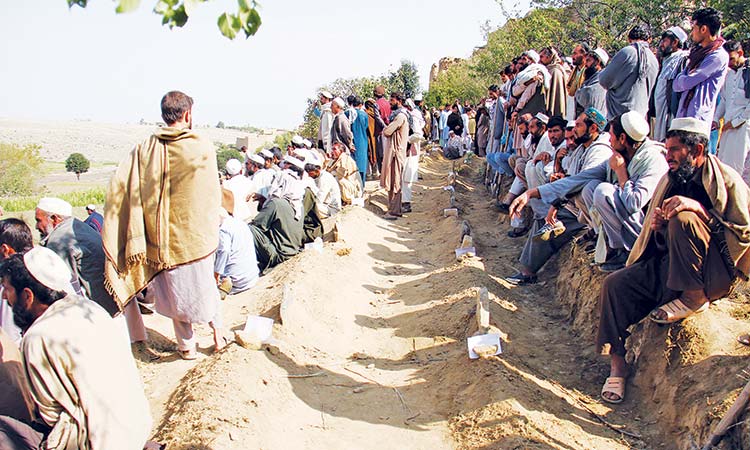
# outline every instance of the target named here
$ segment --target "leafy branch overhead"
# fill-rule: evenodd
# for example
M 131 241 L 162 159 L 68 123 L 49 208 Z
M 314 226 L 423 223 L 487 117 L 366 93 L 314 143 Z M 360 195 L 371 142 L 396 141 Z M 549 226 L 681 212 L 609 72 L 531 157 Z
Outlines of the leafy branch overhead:
M 229 39 L 233 39 L 242 34 L 247 38 L 256 34 L 262 23 L 257 2 L 253 0 L 238 0 L 238 8 L 236 13 L 225 12 L 220 15 L 217 22 L 220 32 Z M 153 10 L 157 14 L 162 16 L 162 24 L 171 27 L 183 27 L 201 4 L 213 0 L 158 0 Z M 117 0 L 116 13 L 126 13 L 134 11 L 140 6 L 141 0 Z M 67 0 L 69 7 L 77 6 L 85 8 L 89 0 Z

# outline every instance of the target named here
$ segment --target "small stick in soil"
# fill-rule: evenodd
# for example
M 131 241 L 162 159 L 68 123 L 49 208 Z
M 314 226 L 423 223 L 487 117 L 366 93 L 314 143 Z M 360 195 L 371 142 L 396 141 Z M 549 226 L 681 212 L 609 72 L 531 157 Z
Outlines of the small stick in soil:
M 406 403 L 404 398 L 400 391 L 395 387 L 393 387 L 393 389 L 397 395 L 402 404 L 402 405 L 406 411 L 410 414 L 412 414 L 412 412 L 409 407 Z
M 377 381 L 362 374 L 346 367 L 344 367 L 345 370 L 349 372 L 353 373 L 363 378 L 376 384 L 380 386 L 384 386 L 382 384 Z
M 288 378 L 292 378 L 296 379 L 303 378 L 309 378 L 327 375 L 325 371 L 321 371 L 316 373 L 308 374 L 292 374 L 285 376 Z

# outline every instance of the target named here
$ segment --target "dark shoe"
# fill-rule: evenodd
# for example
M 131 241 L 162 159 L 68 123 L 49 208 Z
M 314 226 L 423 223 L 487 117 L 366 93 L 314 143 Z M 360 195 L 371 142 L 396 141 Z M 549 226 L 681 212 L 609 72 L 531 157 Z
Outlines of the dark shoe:
M 411 204 L 409 203 L 402 203 L 402 212 L 407 213 L 413 212 L 412 211 Z
M 588 229 L 586 232 L 576 238 L 574 242 L 579 245 L 584 245 L 592 241 L 595 241 L 597 237 L 596 231 L 592 229 Z
M 746 333 L 745 333 L 743 334 L 742 334 L 737 337 L 737 341 L 742 344 L 748 346 L 750 346 L 750 334 Z
M 588 254 L 592 254 L 595 253 L 596 249 L 596 243 L 595 241 L 593 242 L 589 242 L 584 248 L 584 252 Z
M 509 213 L 509 204 L 506 204 L 499 201 L 495 201 L 494 207 L 496 211 L 500 212 L 500 213 L 508 215 Z
M 392 221 L 397 220 L 399 216 L 390 214 L 391 213 L 387 213 L 382 217 L 386 220 L 388 220 Z
M 600 271 L 607 273 L 611 273 L 624 268 L 628 258 L 628 252 L 622 249 L 619 249 L 612 253 L 614 254 L 609 258 L 602 264 L 599 267 Z
M 508 237 L 515 238 L 524 236 L 528 233 L 530 229 L 527 227 L 523 227 L 525 228 L 511 228 L 511 230 L 507 232 Z
M 533 275 L 527 276 L 520 272 L 516 274 L 505 278 L 508 283 L 518 286 L 528 285 L 533 284 L 537 282 L 537 276 Z

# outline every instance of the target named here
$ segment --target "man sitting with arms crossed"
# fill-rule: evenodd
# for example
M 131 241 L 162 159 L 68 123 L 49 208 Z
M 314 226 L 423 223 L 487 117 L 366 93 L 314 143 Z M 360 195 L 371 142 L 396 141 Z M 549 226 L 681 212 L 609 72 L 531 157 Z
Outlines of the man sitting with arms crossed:
M 603 283 L 599 305 L 599 327 L 596 341 L 597 351 L 611 356 L 611 371 L 601 392 L 603 400 L 610 403 L 622 403 L 625 393 L 625 380 L 628 370 L 625 360 L 625 341 L 629 335 L 627 329 L 648 315 L 655 322 L 665 324 L 675 322 L 708 308 L 709 302 L 727 296 L 739 280 L 746 280 L 750 269 L 750 189 L 736 172 L 707 152 L 710 124 L 693 118 L 673 119 L 666 141 L 668 172 L 659 182 L 649 207 L 642 230 L 629 256 L 627 267 L 608 276 Z

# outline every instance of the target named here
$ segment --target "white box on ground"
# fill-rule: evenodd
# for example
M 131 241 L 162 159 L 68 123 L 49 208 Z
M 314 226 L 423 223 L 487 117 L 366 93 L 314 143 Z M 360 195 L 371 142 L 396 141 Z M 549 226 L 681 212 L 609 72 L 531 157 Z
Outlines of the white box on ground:
M 443 210 L 444 217 L 447 217 L 452 216 L 457 217 L 458 215 L 458 209 L 456 208 L 447 208 Z
M 465 248 L 461 248 L 455 249 L 456 259 L 460 259 L 465 256 L 470 257 L 472 257 L 476 255 L 476 251 L 475 247 L 467 247 Z
M 271 338 L 274 321 L 273 319 L 260 316 L 248 316 L 245 326 L 243 330 L 252 340 L 264 343 L 268 342 Z
M 323 253 L 323 243 L 322 238 L 318 237 L 311 243 L 306 243 L 304 247 L 305 251 L 311 249 L 315 250 L 319 253 Z
M 365 207 L 365 199 L 362 197 L 358 198 L 353 198 L 351 202 L 353 206 Z
M 482 335 L 472 336 L 468 338 L 467 343 L 468 350 L 470 359 L 478 359 L 480 356 L 473 350 L 477 347 L 482 346 L 496 346 L 497 350 L 493 355 L 498 355 L 502 353 L 500 338 L 500 334 L 484 334 Z

